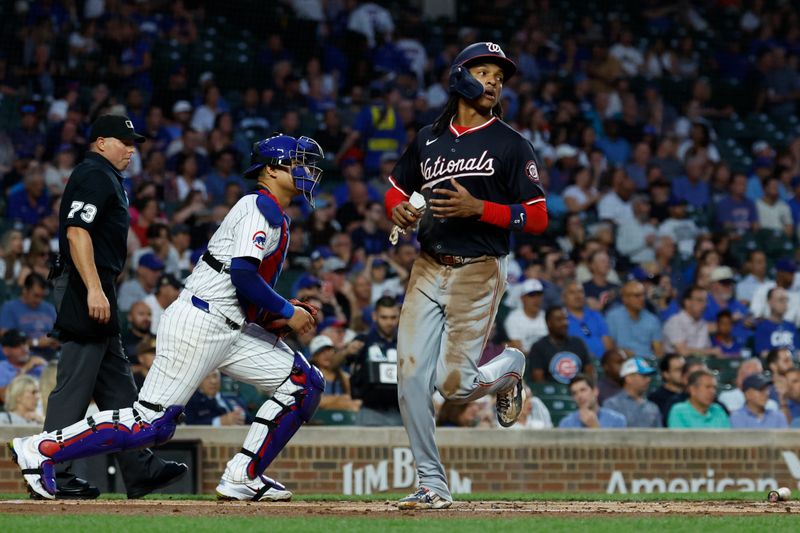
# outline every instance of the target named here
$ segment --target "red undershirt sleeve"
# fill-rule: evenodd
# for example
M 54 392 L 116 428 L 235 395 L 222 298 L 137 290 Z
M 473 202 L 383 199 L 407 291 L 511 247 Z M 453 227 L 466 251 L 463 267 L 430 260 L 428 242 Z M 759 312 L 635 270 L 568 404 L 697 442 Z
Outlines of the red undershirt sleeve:
M 510 229 L 538 235 L 546 230 L 548 223 L 548 217 L 545 200 L 541 199 L 530 205 L 524 204 L 504 205 L 484 200 L 484 210 L 480 221 L 506 229 Z

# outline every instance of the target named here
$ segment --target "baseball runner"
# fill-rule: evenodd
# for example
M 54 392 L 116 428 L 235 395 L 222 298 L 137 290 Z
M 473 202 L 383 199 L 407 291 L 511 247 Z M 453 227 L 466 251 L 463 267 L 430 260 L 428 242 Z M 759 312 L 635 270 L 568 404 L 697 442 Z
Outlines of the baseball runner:
M 469 402 L 488 394 L 497 394 L 497 415 L 500 425 L 512 426 L 522 407 L 525 355 L 510 346 L 486 365 L 477 366 L 505 289 L 510 230 L 541 234 L 547 227 L 546 205 L 531 144 L 502 120 L 501 96 L 503 84 L 517 69 L 497 44 L 484 42 L 468 46 L 456 57 L 450 71 L 450 99 L 434 124 L 422 128 L 400 159 L 389 179 L 392 185 L 385 198 L 387 212 L 393 222 L 403 230 L 419 222 L 420 257 L 414 263 L 400 319 L 398 339 L 398 391 L 400 410 L 416 462 L 419 481 L 419 490 L 398 502 L 399 509 L 448 508 L 452 501 L 434 437 L 434 410 L 431 398 L 435 388 L 449 401 Z M 426 210 L 415 209 L 409 201 L 413 192 L 421 192 L 428 202 Z
M 189 278 L 177 301 L 165 311 L 158 329 L 156 358 L 133 407 L 101 412 L 65 428 L 11 441 L 10 447 L 31 491 L 42 498 L 55 499 L 54 463 L 105 453 L 160 444 L 172 437 L 185 405 L 206 375 L 215 369 L 272 394 L 259 410 L 241 450 L 230 460 L 216 490 L 218 498 L 234 500 L 289 500 L 293 494 L 283 486 L 262 474 L 302 424 L 312 418 L 324 389 L 323 375 L 300 354 L 292 351 L 275 333 L 265 330 L 278 324 L 303 334 L 315 327 L 314 308 L 287 301 L 273 290 L 288 249 L 289 220 L 283 211 L 295 195 L 302 193 L 313 207 L 313 190 L 322 173 L 316 164 L 324 155 L 314 139 L 277 135 L 254 144 L 251 165 L 245 176 L 257 178 L 257 190 L 245 196 L 233 207 L 211 239 L 207 251 Z

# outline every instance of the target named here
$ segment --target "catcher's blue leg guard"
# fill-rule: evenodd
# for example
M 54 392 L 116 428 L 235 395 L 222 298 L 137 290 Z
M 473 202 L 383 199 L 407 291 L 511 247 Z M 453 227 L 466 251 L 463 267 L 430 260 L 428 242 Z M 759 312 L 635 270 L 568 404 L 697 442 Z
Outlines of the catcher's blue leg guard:
M 38 452 L 56 462 L 62 462 L 96 455 L 152 446 L 164 443 L 172 438 L 177 424 L 183 412 L 183 407 L 176 405 L 164 408 L 150 404 L 143 409 L 130 408 L 100 412 L 64 429 L 42 435 L 37 445 Z
M 281 451 L 304 422 L 310 421 L 317 409 L 325 386 L 325 381 L 320 371 L 308 362 L 302 354 L 296 353 L 290 374 L 276 390 L 272 397 L 263 404 L 256 416 L 241 451 L 229 462 L 224 478 L 240 482 L 254 479 L 261 475 Z

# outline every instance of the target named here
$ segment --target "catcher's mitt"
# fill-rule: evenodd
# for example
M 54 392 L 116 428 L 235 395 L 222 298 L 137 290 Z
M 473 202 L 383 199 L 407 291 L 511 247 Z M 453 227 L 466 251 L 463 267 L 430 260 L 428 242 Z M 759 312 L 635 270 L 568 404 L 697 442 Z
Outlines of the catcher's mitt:
M 292 328 L 288 325 L 289 319 L 273 312 L 264 312 L 259 316 L 258 323 L 265 330 L 274 334 L 280 338 L 292 332 Z M 318 310 L 314 305 L 295 299 L 290 299 L 289 302 L 294 306 L 303 308 L 311 315 L 316 323 Z

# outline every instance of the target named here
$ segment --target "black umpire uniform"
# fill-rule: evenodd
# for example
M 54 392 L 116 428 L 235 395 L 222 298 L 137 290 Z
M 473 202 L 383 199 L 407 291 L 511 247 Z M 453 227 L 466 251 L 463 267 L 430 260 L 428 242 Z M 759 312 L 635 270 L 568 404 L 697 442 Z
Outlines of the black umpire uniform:
M 130 220 L 127 196 L 122 185 L 123 176 L 110 160 L 99 151 L 92 150 L 74 170 L 67 184 L 61 201 L 59 242 L 61 258 L 54 268 L 54 293 L 57 315 L 54 333 L 62 342 L 56 385 L 49 398 L 44 430 L 51 431 L 73 424 L 83 418 L 92 398 L 102 410 L 130 407 L 138 396 L 127 358 L 122 348 L 115 291 L 116 278 L 123 269 L 127 254 L 127 237 Z M 115 455 L 122 472 L 129 498 L 140 497 L 174 480 L 186 471 L 185 465 L 163 461 L 145 449 L 119 453 Z M 89 235 L 99 282 L 110 305 L 110 320 L 104 323 L 91 317 L 87 299 L 89 291 L 76 265 L 77 251 L 71 250 L 67 232 L 73 227 L 85 230 Z M 123 116 L 105 115 L 98 118 L 91 127 L 90 142 L 104 138 L 103 143 L 122 155 L 124 148 L 115 139 L 127 145 L 146 140 L 136 133 L 130 120 Z M 100 494 L 97 488 L 71 473 L 72 463 L 57 464 L 57 498 L 95 498 Z

